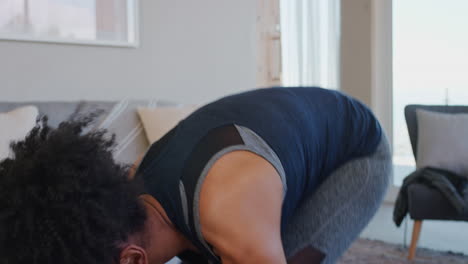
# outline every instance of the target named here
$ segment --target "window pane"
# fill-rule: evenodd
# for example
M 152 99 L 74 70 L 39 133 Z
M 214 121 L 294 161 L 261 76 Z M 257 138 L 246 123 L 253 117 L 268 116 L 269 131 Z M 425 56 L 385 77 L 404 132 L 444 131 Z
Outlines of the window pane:
M 129 42 L 131 43 L 135 41 L 135 0 L 89 0 L 0 0 L 0 32 L 1 36 L 8 37 L 47 39 L 93 41 L 91 40 L 122 42 Z
M 415 164 L 403 112 L 406 105 L 415 103 L 422 104 L 468 104 L 468 52 L 468 1 L 462 0 L 447 0 L 443 1 L 437 0 L 394 0 L 394 59 L 393 63 L 394 87 L 394 159 L 396 167 L 395 174 L 395 183 L 400 185 L 403 177 L 414 168 Z
M 14 32 L 20 32 L 23 30 L 24 18 L 24 2 L 15 0 L 0 0 L 0 27 L 2 31 L 7 33 Z

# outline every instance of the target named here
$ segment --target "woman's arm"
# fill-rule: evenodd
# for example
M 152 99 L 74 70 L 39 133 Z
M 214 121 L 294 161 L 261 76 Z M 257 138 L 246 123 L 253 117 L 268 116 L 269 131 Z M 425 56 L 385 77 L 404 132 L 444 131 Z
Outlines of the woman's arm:
M 218 160 L 210 170 L 202 186 L 200 198 L 200 216 L 202 232 L 206 240 L 214 247 L 215 253 L 221 257 L 223 264 L 256 264 L 260 263 L 279 264 L 287 264 L 282 245 L 280 230 L 282 202 L 283 198 L 283 185 L 280 177 L 272 165 L 260 156 L 246 151 L 236 151 L 225 155 Z

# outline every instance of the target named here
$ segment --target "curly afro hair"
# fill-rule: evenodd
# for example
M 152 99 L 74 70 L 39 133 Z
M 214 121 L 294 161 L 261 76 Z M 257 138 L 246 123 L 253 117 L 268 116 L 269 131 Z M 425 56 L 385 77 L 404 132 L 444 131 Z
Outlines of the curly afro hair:
M 143 205 L 138 201 L 139 185 L 134 181 L 127 180 L 129 166 L 117 164 L 112 155 L 115 140 L 106 136 L 106 130 L 93 131 L 88 133 L 83 132 L 94 119 L 92 114 L 63 122 L 56 128 L 48 127 L 47 117 L 42 118 L 24 140 L 11 144 L 13 157 L 1 161 L 0 168 L 0 263 L 11 264 L 55 263 L 69 264 L 74 263 L 114 263 L 119 255 L 119 244 L 126 241 L 129 235 L 142 230 L 146 217 Z

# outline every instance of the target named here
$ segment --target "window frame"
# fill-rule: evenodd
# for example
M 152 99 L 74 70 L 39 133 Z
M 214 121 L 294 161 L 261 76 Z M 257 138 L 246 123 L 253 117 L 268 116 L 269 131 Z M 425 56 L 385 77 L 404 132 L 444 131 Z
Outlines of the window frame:
M 99 46 L 115 47 L 130 48 L 138 48 L 140 45 L 140 35 L 139 31 L 140 27 L 140 0 L 135 0 L 134 11 L 134 24 L 135 38 L 133 42 L 117 41 L 91 40 L 87 40 L 68 38 L 61 38 L 41 37 L 31 36 L 27 34 L 16 34 L 0 33 L 0 41 L 10 41 L 29 42 L 38 43 L 61 44 L 76 45 Z

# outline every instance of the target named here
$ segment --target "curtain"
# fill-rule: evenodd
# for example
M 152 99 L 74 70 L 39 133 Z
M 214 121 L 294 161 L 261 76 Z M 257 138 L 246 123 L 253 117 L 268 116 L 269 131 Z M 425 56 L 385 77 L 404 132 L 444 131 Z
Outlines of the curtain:
M 282 81 L 284 86 L 318 86 L 333 89 L 337 89 L 339 85 L 339 63 L 340 15 L 339 4 L 340 0 L 280 0 L 280 9 L 282 76 Z

